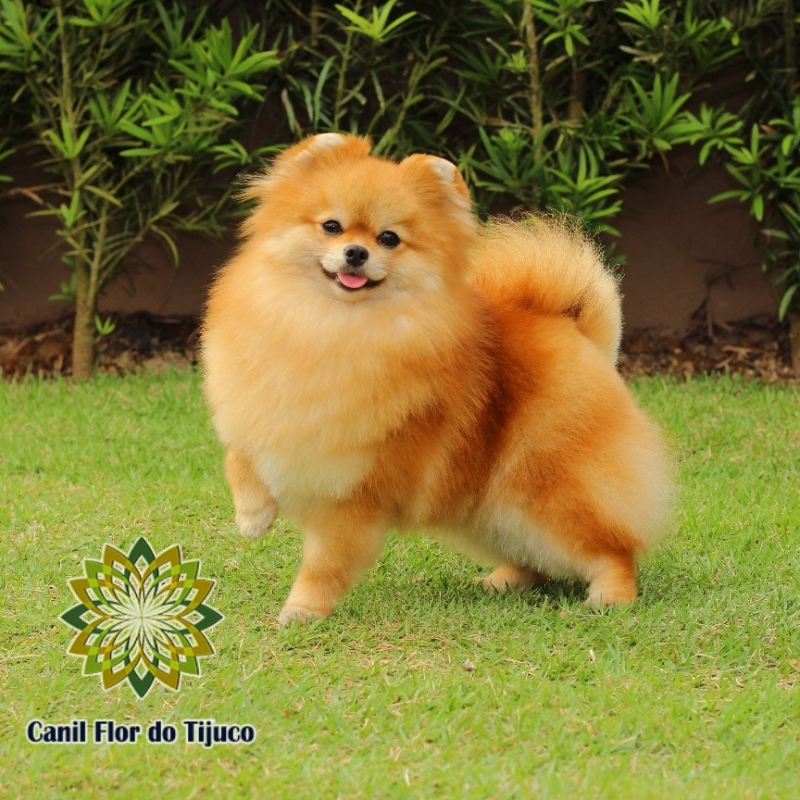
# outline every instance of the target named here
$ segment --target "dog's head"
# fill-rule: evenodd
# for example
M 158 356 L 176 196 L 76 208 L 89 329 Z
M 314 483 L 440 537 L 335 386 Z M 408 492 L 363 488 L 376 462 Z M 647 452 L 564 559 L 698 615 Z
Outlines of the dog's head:
M 270 268 L 281 268 L 320 285 L 320 289 L 345 302 L 356 302 L 444 288 L 463 277 L 469 246 L 473 243 L 477 227 L 467 187 L 454 164 L 441 158 L 415 154 L 398 163 L 371 156 L 369 139 L 332 133 L 310 137 L 280 154 L 267 173 L 252 180 L 243 196 L 257 200 L 257 207 L 244 225 L 245 237 L 256 246 L 262 239 L 270 255 Z

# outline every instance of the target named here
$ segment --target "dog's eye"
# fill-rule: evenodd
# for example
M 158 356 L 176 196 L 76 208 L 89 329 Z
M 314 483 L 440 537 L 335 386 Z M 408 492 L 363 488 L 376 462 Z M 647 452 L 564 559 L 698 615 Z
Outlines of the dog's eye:
M 387 248 L 394 248 L 398 246 L 401 240 L 397 234 L 392 231 L 388 230 L 378 235 L 376 241 L 381 245 Z
M 322 227 L 326 233 L 333 235 L 340 234 L 343 230 L 341 225 L 338 221 L 334 220 L 328 220 L 322 223 Z

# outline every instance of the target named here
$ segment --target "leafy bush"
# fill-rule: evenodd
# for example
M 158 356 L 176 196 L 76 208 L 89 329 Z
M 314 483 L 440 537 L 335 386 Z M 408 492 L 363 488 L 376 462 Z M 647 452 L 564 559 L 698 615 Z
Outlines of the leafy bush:
M 58 179 L 61 197 L 43 212 L 55 216 L 72 265 L 76 300 L 76 340 L 92 340 L 97 293 L 129 263 L 133 247 L 147 236 L 156 236 L 177 256 L 173 232 L 182 229 L 218 232 L 231 190 L 211 186 L 208 178 L 222 168 L 252 164 L 252 154 L 235 139 L 243 103 L 261 103 L 270 124 L 261 154 L 312 133 L 338 129 L 372 136 L 378 154 L 400 157 L 414 151 L 432 152 L 457 162 L 474 190 L 482 213 L 524 207 L 568 212 L 581 218 L 591 230 L 617 234 L 612 222 L 623 206 L 626 182 L 658 159 L 668 166 L 671 149 L 684 142 L 696 143 L 701 164 L 713 157 L 725 163 L 736 188 L 714 199 L 743 199 L 761 225 L 765 267 L 783 284 L 781 315 L 800 309 L 800 193 L 797 161 L 800 132 L 793 0 L 537 0 L 388 0 L 384 3 L 271 0 L 259 7 L 260 26 L 250 25 L 240 7 L 234 13 L 242 28 L 236 35 L 216 4 L 146 3 L 135 0 L 58 0 L 52 3 L 0 0 L 0 90 L 16 74 L 15 107 L 26 107 L 31 130 Z M 728 108 L 719 93 L 708 95 L 711 76 L 733 63 L 750 63 L 749 99 L 743 108 Z M 76 347 L 75 374 L 87 374 L 91 365 Z M 259 31 L 269 34 L 268 50 Z
M 434 152 L 459 162 L 485 210 L 498 205 L 556 209 L 580 216 L 591 229 L 616 233 L 610 222 L 622 207 L 622 187 L 631 174 L 687 138 L 692 129 L 684 107 L 703 77 L 735 56 L 732 22 L 703 3 L 676 2 L 661 10 L 658 0 L 632 0 L 621 5 L 591 0 L 474 0 L 466 4 L 445 0 L 396 4 L 391 0 L 379 8 L 361 2 L 327 8 L 318 2 L 306 16 L 289 4 L 272 6 L 272 25 L 285 31 L 282 100 L 291 132 L 296 136 L 323 130 L 341 129 L 373 135 L 378 152 L 401 155 L 414 150 Z
M 687 142 L 699 144 L 700 162 L 721 156 L 738 188 L 711 201 L 734 197 L 750 202 L 751 213 L 763 226 L 764 265 L 784 287 L 780 313 L 800 306 L 800 200 L 797 165 L 797 60 L 793 0 L 627 0 L 622 4 L 591 0 L 448 0 L 388 2 L 379 7 L 359 1 L 331 8 L 315 2 L 307 15 L 289 3 L 270 6 L 272 24 L 285 32 L 281 98 L 293 136 L 333 129 L 367 133 L 375 137 L 378 152 L 401 155 L 414 150 L 434 152 L 458 162 L 477 194 L 484 210 L 514 206 L 562 210 L 581 217 L 590 229 L 617 233 L 611 223 L 622 207 L 625 182 L 658 158 L 666 164 L 672 147 Z M 687 109 L 721 67 L 749 62 L 748 102 L 733 114 L 719 95 L 695 115 Z M 744 144 L 744 129 L 751 130 L 749 146 Z
M 190 8 L 189 3 L 145 3 L 134 0 L 63 0 L 25 5 L 19 0 L 4 0 L 0 6 L 0 68 L 18 76 L 17 102 L 25 104 L 34 143 L 48 154 L 44 165 L 57 177 L 60 202 L 51 202 L 39 213 L 54 216 L 75 279 L 65 289 L 73 291 L 76 309 L 73 354 L 73 376 L 81 378 L 92 374 L 94 336 L 104 330 L 97 313 L 97 295 L 129 262 L 135 247 L 147 237 L 158 237 L 177 262 L 176 230 L 219 233 L 225 191 L 210 192 L 209 178 L 223 167 L 248 163 L 249 155 L 232 136 L 238 125 L 238 105 L 261 100 L 261 76 L 280 62 L 276 54 L 259 48 L 258 27 L 246 27 L 237 44 L 227 19 L 212 25 L 204 8 Z
M 704 142 L 700 152 L 700 163 L 713 155 L 723 163 L 738 187 L 712 198 L 711 203 L 732 198 L 748 203 L 751 214 L 759 224 L 758 244 L 763 254 L 763 265 L 780 289 L 779 318 L 800 313 L 800 157 L 800 105 L 795 37 L 800 16 L 795 16 L 793 0 L 760 0 L 737 5 L 731 15 L 738 31 L 739 52 L 751 70 L 746 78 L 752 92 L 736 116 L 720 108 L 702 106 L 698 117 L 691 117 L 697 131 L 690 140 Z M 795 362 L 800 366 L 800 342 L 796 342 Z

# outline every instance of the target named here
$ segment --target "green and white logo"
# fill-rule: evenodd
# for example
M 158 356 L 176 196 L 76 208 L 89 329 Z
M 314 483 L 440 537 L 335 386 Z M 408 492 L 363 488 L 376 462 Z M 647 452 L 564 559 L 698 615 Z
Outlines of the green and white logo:
M 127 680 L 140 699 L 146 696 L 156 680 L 172 690 L 179 690 L 182 675 L 200 676 L 200 657 L 213 655 L 214 649 L 205 632 L 223 619 L 222 615 L 205 602 L 214 587 L 215 581 L 199 577 L 200 561 L 182 562 L 180 545 L 173 545 L 156 555 L 146 539 L 140 536 L 127 555 L 107 543 L 104 547 L 101 561 L 84 559 L 85 577 L 70 579 L 69 585 L 78 603 L 59 617 L 78 632 L 68 648 L 68 653 L 85 658 L 84 675 L 100 674 L 104 690 Z

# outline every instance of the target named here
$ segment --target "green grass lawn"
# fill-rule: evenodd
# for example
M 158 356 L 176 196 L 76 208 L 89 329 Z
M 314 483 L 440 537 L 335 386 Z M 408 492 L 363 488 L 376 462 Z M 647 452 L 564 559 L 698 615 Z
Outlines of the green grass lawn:
M 379 564 L 328 619 L 305 627 L 276 628 L 275 620 L 299 564 L 300 534 L 286 521 L 259 541 L 237 536 L 217 445 L 194 373 L 114 379 L 102 376 L 87 386 L 30 381 L 0 386 L 0 797 L 87 797 L 440 798 L 610 797 L 617 798 L 797 798 L 800 792 L 800 397 L 797 390 L 732 380 L 642 381 L 633 386 L 640 401 L 669 431 L 679 458 L 682 493 L 673 534 L 641 570 L 641 601 L 630 609 L 595 612 L 583 608 L 584 587 L 560 582 L 523 595 L 488 596 L 471 584 L 481 567 L 429 541 L 391 539 Z M 83 558 L 98 558 L 106 541 L 126 551 L 141 534 L 158 550 L 180 543 L 185 559 L 202 559 L 202 576 L 218 580 L 210 602 L 226 619 L 208 633 L 218 652 L 202 661 L 202 677 L 186 680 L 177 694 L 157 686 L 140 702 L 127 684 L 104 693 L 96 676 L 81 676 L 82 661 L 65 653 L 74 632 L 58 619 L 74 602 L 66 580 L 81 575 Z M 24 728 L 34 717 L 53 723 L 106 718 L 145 726 L 158 718 L 179 725 L 191 717 L 255 726 L 258 738 L 250 745 L 94 745 L 32 745 Z

